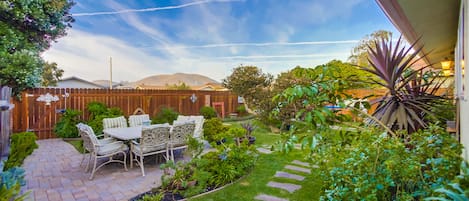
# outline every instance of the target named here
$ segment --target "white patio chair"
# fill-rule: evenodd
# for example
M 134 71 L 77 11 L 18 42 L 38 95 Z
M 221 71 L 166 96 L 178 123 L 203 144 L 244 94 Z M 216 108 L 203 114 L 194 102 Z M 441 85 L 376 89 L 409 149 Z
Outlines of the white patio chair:
M 176 122 L 183 122 L 192 121 L 195 123 L 195 127 L 193 137 L 199 139 L 201 139 L 203 135 L 203 124 L 205 120 L 203 116 L 190 116 L 178 115 Z
M 167 144 L 168 144 L 171 126 L 168 124 L 158 124 L 160 125 L 144 126 L 142 129 L 142 135 L 139 142 L 134 140 L 131 144 L 131 169 L 133 166 L 133 161 L 136 161 L 140 167 L 142 172 L 142 176 L 145 176 L 144 168 L 144 164 L 143 160 L 145 156 L 154 155 L 161 153 L 165 153 L 164 157 L 167 161 L 169 157 L 168 154 Z M 135 155 L 135 159 L 133 159 L 133 155 Z
M 169 150 L 171 153 L 171 160 L 174 161 L 174 150 L 182 149 L 188 147 L 187 143 L 187 139 L 188 137 L 193 135 L 195 127 L 195 123 L 191 121 L 185 123 L 179 124 L 179 122 L 174 123 L 171 131 L 170 138 L 168 146 Z
M 148 114 L 144 114 L 142 115 L 130 115 L 128 121 L 129 121 L 129 125 L 130 127 L 134 127 L 143 125 L 143 122 L 148 121 L 150 121 L 150 118 Z
M 83 140 L 84 136 L 83 137 L 84 132 L 82 132 L 82 130 L 86 131 L 90 134 L 95 135 L 97 139 L 99 143 L 100 144 L 104 144 L 111 143 L 116 141 L 117 140 L 111 137 L 105 138 L 101 138 L 104 136 L 102 135 L 96 135 L 95 134 L 92 128 L 88 125 L 83 123 L 80 123 L 76 125 L 76 126 L 82 139 Z M 88 163 L 86 167 L 88 168 L 89 164 L 91 160 L 91 156 L 92 144 L 91 144 L 87 142 L 83 141 L 83 144 L 84 149 L 83 150 L 83 157 L 81 162 L 80 163 L 80 167 L 86 157 L 86 153 L 84 152 L 88 152 L 89 158 Z
M 129 148 L 121 141 L 117 141 L 105 144 L 101 144 L 96 137 L 96 136 L 91 133 L 85 129 L 81 129 L 80 131 L 84 141 L 84 145 L 87 145 L 90 150 L 90 155 L 93 159 L 93 168 L 89 179 L 92 180 L 96 171 L 100 168 L 109 163 L 116 162 L 123 163 L 125 171 L 127 171 L 126 160 L 126 152 Z M 97 163 L 99 158 L 109 158 L 109 160 L 101 164 L 97 168 Z M 123 161 L 113 159 L 113 155 L 114 156 L 118 154 L 123 154 Z
M 103 129 L 114 128 L 123 128 L 128 127 L 127 125 L 127 121 L 125 117 L 123 116 L 118 116 L 120 117 L 110 118 L 104 118 L 103 121 Z M 105 137 L 108 137 L 106 134 Z

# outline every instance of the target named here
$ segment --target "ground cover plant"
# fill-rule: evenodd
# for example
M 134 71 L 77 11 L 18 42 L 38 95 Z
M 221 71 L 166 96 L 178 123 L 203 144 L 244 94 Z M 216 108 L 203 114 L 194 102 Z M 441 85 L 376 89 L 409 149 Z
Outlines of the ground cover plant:
M 172 160 L 160 166 L 164 171 L 161 187 L 152 191 L 156 195 L 144 197 L 148 200 L 155 199 L 167 200 L 180 199 L 185 197 L 189 197 L 218 188 L 235 181 L 249 172 L 252 168 L 257 158 L 257 153 L 254 147 L 246 145 L 248 143 L 237 144 L 230 140 L 215 146 L 216 150 L 202 155 L 203 144 L 192 138 L 188 141 L 193 158 L 189 161 L 181 161 L 175 164 Z

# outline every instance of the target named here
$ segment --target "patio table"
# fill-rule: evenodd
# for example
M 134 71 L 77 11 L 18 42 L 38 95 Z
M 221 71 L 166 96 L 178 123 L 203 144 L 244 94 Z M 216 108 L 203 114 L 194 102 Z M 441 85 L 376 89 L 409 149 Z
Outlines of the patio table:
M 104 129 L 103 132 L 108 135 L 120 140 L 126 141 L 129 140 L 138 139 L 141 137 L 142 127 L 143 126 L 138 126 L 136 127 L 115 128 L 112 128 Z

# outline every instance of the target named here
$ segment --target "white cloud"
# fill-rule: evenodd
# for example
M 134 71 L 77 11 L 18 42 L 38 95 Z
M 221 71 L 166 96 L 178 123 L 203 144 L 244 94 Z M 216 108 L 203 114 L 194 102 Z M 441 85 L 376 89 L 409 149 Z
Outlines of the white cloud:
M 341 59 L 346 59 L 347 55 L 339 56 L 342 54 L 302 55 L 247 55 L 230 58 L 204 57 L 197 55 L 188 55 L 187 57 L 175 58 L 164 58 L 151 55 L 138 48 L 133 47 L 122 41 L 113 37 L 93 34 L 78 30 L 70 30 L 69 34 L 65 37 L 61 39 L 48 50 L 43 56 L 47 61 L 57 62 L 60 68 L 65 69 L 64 77 L 75 76 L 88 80 L 109 79 L 109 57 L 112 56 L 113 60 L 113 81 L 135 81 L 151 75 L 160 74 L 167 74 L 179 72 L 190 73 L 196 73 L 208 76 L 219 81 L 231 73 L 231 69 L 240 65 L 257 65 L 267 72 L 276 74 L 282 71 L 285 71 L 297 65 L 309 67 L 324 63 L 334 58 Z M 300 58 L 303 60 L 291 60 L 296 58 Z

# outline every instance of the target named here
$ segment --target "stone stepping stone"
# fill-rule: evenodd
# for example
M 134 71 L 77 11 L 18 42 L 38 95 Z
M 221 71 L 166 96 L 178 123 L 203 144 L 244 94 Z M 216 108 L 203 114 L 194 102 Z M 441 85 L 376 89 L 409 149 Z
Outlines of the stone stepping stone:
M 288 183 L 283 183 L 270 181 L 270 182 L 266 185 L 270 187 L 279 188 L 285 190 L 291 193 L 292 193 L 297 190 L 301 188 L 301 185 L 299 185 Z
M 311 173 L 311 169 L 309 169 L 301 167 L 290 165 L 286 165 L 285 168 L 291 170 L 297 171 L 309 174 Z
M 275 177 L 280 177 L 284 178 L 293 179 L 298 181 L 302 181 L 306 178 L 305 177 L 298 175 L 285 172 L 281 171 L 277 171 L 275 175 Z
M 259 194 L 261 195 L 257 195 L 255 198 L 256 200 L 269 201 L 288 201 L 288 199 L 281 198 L 269 195 L 263 194 Z
M 257 148 L 257 150 L 261 153 L 266 154 L 270 154 L 273 152 L 269 149 L 268 149 L 260 147 L 261 148 Z
M 295 160 L 291 162 L 296 165 L 300 165 L 306 167 L 311 167 L 311 165 L 309 163 L 300 161 L 299 160 Z

